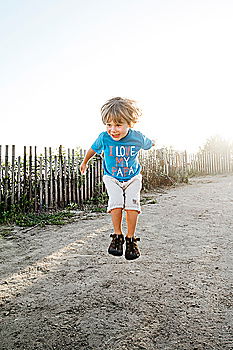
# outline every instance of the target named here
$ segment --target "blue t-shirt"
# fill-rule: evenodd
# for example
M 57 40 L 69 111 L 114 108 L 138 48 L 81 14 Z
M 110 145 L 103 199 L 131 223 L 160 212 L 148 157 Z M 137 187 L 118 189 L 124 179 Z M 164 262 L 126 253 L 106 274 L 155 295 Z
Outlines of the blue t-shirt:
M 118 141 L 113 140 L 111 136 L 106 132 L 102 132 L 96 140 L 91 147 L 98 155 L 104 152 L 104 157 L 103 164 L 104 174 L 111 176 L 115 178 L 120 181 L 128 181 L 134 176 L 138 175 L 141 171 L 141 167 L 138 160 L 138 154 L 140 149 L 149 150 L 152 146 L 152 140 L 149 139 L 140 132 L 134 130 L 130 128 L 128 133 L 125 137 Z

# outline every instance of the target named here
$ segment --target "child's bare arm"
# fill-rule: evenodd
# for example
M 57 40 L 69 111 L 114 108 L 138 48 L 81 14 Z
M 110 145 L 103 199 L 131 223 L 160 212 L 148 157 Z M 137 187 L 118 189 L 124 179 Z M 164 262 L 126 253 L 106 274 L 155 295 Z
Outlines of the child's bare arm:
M 96 153 L 91 147 L 87 152 L 80 166 L 80 171 L 82 175 L 85 174 L 89 160 L 93 157 Z

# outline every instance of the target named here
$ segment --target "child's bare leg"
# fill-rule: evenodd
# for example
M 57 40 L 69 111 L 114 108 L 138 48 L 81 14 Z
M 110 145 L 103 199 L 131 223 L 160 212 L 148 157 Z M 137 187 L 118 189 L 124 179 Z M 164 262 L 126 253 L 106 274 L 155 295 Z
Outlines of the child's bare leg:
M 111 212 L 112 221 L 114 229 L 114 233 L 118 234 L 118 235 L 122 234 L 122 208 L 114 208 L 116 209 L 112 209 Z
M 110 237 L 112 237 L 112 241 L 108 249 L 108 253 L 117 256 L 121 256 L 123 255 L 123 251 L 124 237 L 122 233 L 122 208 L 114 208 L 116 209 L 112 209 L 111 212 L 112 221 L 114 228 L 114 234 L 111 234 Z
M 138 211 L 134 210 L 126 210 L 126 218 L 128 230 L 128 232 L 126 236 L 126 243 L 125 258 L 128 260 L 133 260 L 139 258 L 140 254 L 140 251 L 137 245 L 137 241 L 141 239 L 139 239 L 134 236 L 136 228 L 138 216 Z
M 130 238 L 134 236 L 136 228 L 138 217 L 138 211 L 134 210 L 126 210 L 126 217 L 127 227 L 128 231 L 126 237 Z

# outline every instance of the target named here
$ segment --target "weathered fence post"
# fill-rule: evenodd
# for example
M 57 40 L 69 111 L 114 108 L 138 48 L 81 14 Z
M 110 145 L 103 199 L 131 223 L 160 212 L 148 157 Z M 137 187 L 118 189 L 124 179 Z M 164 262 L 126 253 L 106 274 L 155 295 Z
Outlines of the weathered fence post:
M 2 201 L 2 147 L 0 144 L 0 204 Z
M 47 153 L 47 149 L 45 146 L 44 153 L 44 186 L 45 202 L 45 207 L 47 210 L 49 206 L 48 193 L 48 164 Z
M 53 168 L 52 170 L 53 165 L 52 160 L 53 162 L 52 155 L 52 150 L 50 146 L 49 149 L 49 173 L 50 185 L 49 202 L 49 207 L 52 208 L 53 208 L 54 203 L 53 200 Z
M 40 171 L 39 182 L 39 191 L 40 195 L 39 196 L 40 200 L 39 203 L 39 207 L 40 211 L 42 210 L 43 206 L 43 168 L 42 157 L 40 157 L 39 166 Z
M 26 197 L 27 191 L 27 165 L 26 150 L 26 146 L 24 146 L 24 153 L 23 168 L 23 193 L 24 197 Z
M 11 177 L 11 205 L 13 205 L 15 201 L 15 147 L 16 146 L 12 145 L 12 157 L 11 172 L 12 172 Z
M 4 193 L 5 199 L 5 209 L 9 208 L 8 207 L 8 197 L 9 181 L 9 176 L 8 171 L 9 169 L 8 156 L 9 158 L 8 153 L 9 149 L 8 145 L 6 145 L 5 150 L 5 178 L 4 189 L 5 195 Z
M 18 203 L 20 203 L 21 195 L 21 158 L 19 155 L 18 159 L 17 168 L 17 199 Z
M 35 145 L 34 152 L 34 206 L 36 212 L 38 209 L 38 182 L 37 165 L 37 148 Z
M 29 151 L 29 172 L 28 176 L 29 180 L 28 178 L 29 191 L 28 198 L 30 202 L 31 205 L 32 197 L 32 146 L 30 146 Z
M 57 210 L 58 202 L 58 162 L 57 157 L 55 154 L 54 160 L 55 164 L 54 175 L 54 197 L 55 207 Z
M 62 146 L 60 146 L 59 149 L 59 205 L 62 206 L 63 206 L 64 201 L 63 196 L 63 168 L 62 151 Z

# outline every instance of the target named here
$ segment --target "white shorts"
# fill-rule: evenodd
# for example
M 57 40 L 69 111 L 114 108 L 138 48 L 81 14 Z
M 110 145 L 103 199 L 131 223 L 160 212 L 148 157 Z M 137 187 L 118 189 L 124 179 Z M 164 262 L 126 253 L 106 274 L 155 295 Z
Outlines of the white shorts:
M 140 193 L 142 185 L 142 175 L 140 174 L 133 177 L 129 180 L 124 182 L 119 181 L 113 177 L 106 175 L 103 176 L 103 181 L 106 187 L 109 198 L 107 211 L 109 212 L 113 209 L 118 208 L 122 208 L 126 210 L 135 210 L 141 213 L 140 200 Z

